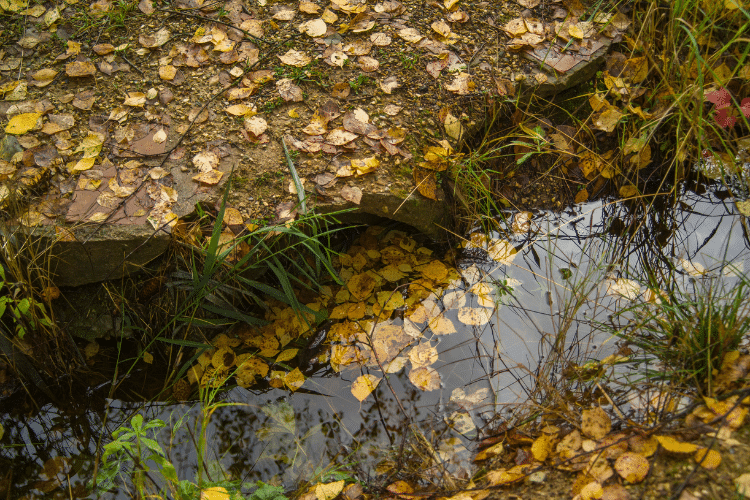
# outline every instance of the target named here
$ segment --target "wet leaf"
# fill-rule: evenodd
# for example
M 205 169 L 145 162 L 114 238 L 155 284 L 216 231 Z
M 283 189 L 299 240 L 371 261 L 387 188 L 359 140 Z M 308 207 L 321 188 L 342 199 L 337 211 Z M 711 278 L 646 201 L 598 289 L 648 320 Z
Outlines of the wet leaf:
M 420 194 L 425 197 L 433 200 L 437 200 L 437 180 L 434 171 L 422 168 L 416 167 L 413 170 L 413 174 L 414 182 Z
M 440 375 L 434 368 L 427 366 L 412 369 L 408 375 L 409 379 L 415 386 L 424 391 L 430 391 L 440 389 Z
M 284 384 L 293 392 L 300 388 L 304 384 L 305 380 L 305 375 L 298 369 L 300 368 L 296 368 L 287 374 L 284 378 Z
M 700 449 L 695 452 L 694 458 L 695 462 L 705 469 L 709 470 L 713 470 L 719 467 L 722 460 L 721 455 L 718 451 L 709 449 Z
M 365 399 L 375 390 L 381 379 L 371 374 L 366 374 L 358 377 L 352 384 L 351 391 L 354 396 L 361 402 Z
M 491 318 L 493 310 L 488 308 L 479 307 L 475 308 L 469 307 L 462 307 L 458 309 L 458 319 L 464 324 L 471 326 L 479 326 L 487 324 Z

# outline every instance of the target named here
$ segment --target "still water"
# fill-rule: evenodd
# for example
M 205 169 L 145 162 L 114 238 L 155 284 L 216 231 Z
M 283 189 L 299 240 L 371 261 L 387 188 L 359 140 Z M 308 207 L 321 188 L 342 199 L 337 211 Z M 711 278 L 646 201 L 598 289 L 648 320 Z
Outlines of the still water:
M 207 430 L 207 474 L 210 479 L 230 478 L 250 482 L 261 480 L 294 489 L 301 481 L 312 481 L 340 468 L 365 479 L 389 469 L 405 441 L 421 433 L 433 448 L 433 463 L 426 463 L 424 477 L 438 477 L 444 472 L 461 477 L 471 476 L 471 451 L 483 432 L 528 410 L 531 396 L 538 398 L 571 373 L 570 369 L 622 352 L 624 343 L 601 326 L 612 324 L 612 315 L 640 293 L 646 275 L 658 282 L 665 279 L 687 292 L 708 284 L 730 290 L 748 266 L 750 244 L 747 221 L 723 193 L 685 191 L 675 203 L 660 199 L 650 210 L 601 201 L 585 204 L 563 213 L 508 214 L 485 238 L 474 234 L 455 255 L 460 276 L 426 299 L 439 306 L 440 314 L 455 326 L 456 333 L 438 335 L 420 325 L 414 341 L 437 349 L 438 359 L 431 365 L 440 376 L 435 390 L 422 391 L 409 380 L 407 368 L 395 372 L 361 403 L 351 392 L 353 382 L 365 372 L 381 373 L 366 367 L 343 369 L 339 375 L 322 368 L 296 392 L 271 388 L 260 392 L 236 387 L 218 396 L 224 404 L 213 412 Z M 0 420 L 5 430 L 0 449 L 0 491 L 10 491 L 10 498 L 133 498 L 132 490 L 124 486 L 97 497 L 85 485 L 94 474 L 96 450 L 111 440 L 111 433 L 137 413 L 147 422 L 159 418 L 168 425 L 157 436 L 181 479 L 194 479 L 197 471 L 196 444 L 201 413 L 199 404 L 147 403 L 108 398 L 109 386 L 105 383 L 82 392 L 64 408 L 45 403 L 38 411 L 6 406 L 0 409 Z M 459 317 L 466 308 L 478 308 L 488 313 L 487 319 L 468 324 Z M 638 411 L 632 400 L 622 402 L 621 411 Z M 394 318 L 391 324 L 404 328 L 403 318 Z M 624 369 L 622 377 L 638 377 Z

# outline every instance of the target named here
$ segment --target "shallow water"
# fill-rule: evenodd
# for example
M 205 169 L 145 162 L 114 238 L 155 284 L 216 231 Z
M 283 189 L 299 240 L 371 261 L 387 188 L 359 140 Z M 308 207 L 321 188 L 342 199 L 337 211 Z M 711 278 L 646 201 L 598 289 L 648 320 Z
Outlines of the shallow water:
M 458 263 L 463 279 L 444 292 L 465 291 L 477 280 L 489 284 L 494 305 L 488 323 L 469 327 L 459 322 L 457 308 L 442 312 L 457 328 L 457 333 L 437 337 L 425 328 L 422 340 L 437 346 L 439 357 L 433 366 L 441 375 L 440 389 L 424 392 L 415 387 L 402 369 L 361 403 L 350 392 L 351 384 L 363 371 L 358 368 L 344 371 L 338 376 L 309 378 L 298 393 L 277 389 L 257 393 L 238 387 L 222 395 L 222 402 L 236 404 L 215 410 L 208 429 L 209 471 L 215 480 L 222 470 L 236 480 L 274 482 L 293 489 L 301 480 L 311 480 L 338 464 L 359 463 L 359 475 L 375 475 L 377 465 L 395 452 L 414 427 L 427 437 L 451 474 L 471 474 L 470 449 L 486 421 L 519 412 L 542 376 L 551 385 L 566 375 L 564 363 L 600 359 L 620 351 L 622 343 L 598 327 L 629 302 L 612 290 L 616 277 L 641 281 L 646 274 L 671 276 L 682 290 L 690 290 L 709 280 L 730 290 L 750 263 L 747 220 L 738 215 L 733 203 L 710 192 L 701 195 L 686 190 L 675 208 L 663 205 L 641 214 L 619 204 L 592 202 L 562 214 L 536 213 L 527 231 L 513 233 L 508 220 L 507 230 L 489 236 L 502 240 L 508 238 L 519 253 L 499 263 L 482 250 L 469 244 Z M 59 497 L 95 498 L 83 485 L 93 475 L 97 444 L 107 442 L 111 433 L 138 411 L 148 420 L 160 418 L 169 425 L 158 435 L 181 479 L 194 479 L 197 463 L 194 443 L 200 410 L 198 405 L 147 404 L 106 399 L 107 386 L 91 390 L 63 410 L 48 404 L 28 418 L 4 407 L 0 420 L 5 430 L 0 458 L 11 470 L 1 481 L 10 486 L 11 498 Z M 487 298 L 462 292 L 469 308 Z M 573 299 L 583 297 L 571 323 L 566 322 Z M 131 493 L 123 488 L 102 498 L 131 498 Z M 487 388 L 487 399 L 472 402 L 470 396 Z M 178 418 L 187 417 L 176 433 L 168 432 Z M 550 368 L 546 363 L 554 353 L 559 355 Z M 462 399 L 455 389 L 465 391 Z

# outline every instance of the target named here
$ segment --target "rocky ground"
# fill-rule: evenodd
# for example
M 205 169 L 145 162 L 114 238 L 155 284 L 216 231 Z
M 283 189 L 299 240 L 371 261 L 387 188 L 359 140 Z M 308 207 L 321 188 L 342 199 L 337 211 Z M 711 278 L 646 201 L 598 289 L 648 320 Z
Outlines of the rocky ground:
M 537 94 L 553 93 L 591 76 L 612 40 L 618 40 L 630 22 L 618 11 L 590 13 L 577 1 L 543 3 L 535 0 L 502 3 L 471 1 L 369 3 L 344 0 L 329 2 L 217 2 L 135 3 L 107 1 L 26 4 L 24 0 L 3 0 L 0 63 L 0 117 L 5 129 L 2 152 L 2 204 L 23 225 L 69 246 L 62 253 L 88 253 L 87 271 L 60 272 L 59 281 L 70 285 L 119 275 L 123 268 L 106 264 L 114 253 L 138 266 L 163 250 L 171 226 L 203 199 L 218 199 L 226 180 L 233 177 L 229 203 L 242 224 L 260 224 L 294 218 L 301 208 L 289 164 L 294 165 L 310 205 L 323 212 L 357 207 L 358 213 L 396 219 L 436 238 L 451 225 L 445 187 L 456 187 L 445 179 L 456 176 L 457 152 L 466 138 L 475 135 L 499 101 L 517 99 L 523 88 L 535 87 Z M 549 188 L 549 179 L 537 183 L 524 174 L 500 190 L 513 204 L 561 207 L 560 194 Z M 100 257 L 93 242 L 101 244 L 109 256 Z

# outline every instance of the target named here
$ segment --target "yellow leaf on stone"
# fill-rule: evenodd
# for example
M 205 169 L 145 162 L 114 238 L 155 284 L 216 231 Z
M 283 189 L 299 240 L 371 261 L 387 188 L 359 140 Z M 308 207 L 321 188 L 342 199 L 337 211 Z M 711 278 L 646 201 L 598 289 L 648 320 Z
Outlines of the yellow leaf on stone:
M 300 368 L 296 368 L 287 374 L 284 378 L 284 383 L 291 391 L 295 391 L 300 388 L 304 384 L 305 378 L 304 374 L 298 369 Z
M 217 185 L 223 176 L 223 172 L 216 170 L 209 170 L 211 171 L 203 172 L 192 177 L 193 180 L 207 185 Z
M 23 113 L 17 115 L 10 119 L 8 124 L 5 129 L 6 134 L 20 135 L 24 134 L 32 130 L 36 125 L 41 116 L 41 113 Z
M 568 29 L 569 35 L 577 39 L 582 40 L 584 37 L 584 33 L 582 29 L 577 25 L 570 25 Z
M 94 165 L 96 158 L 83 158 L 77 162 L 72 168 L 72 173 L 85 171 L 91 169 Z
M 352 384 L 351 389 L 351 393 L 361 402 L 371 394 L 380 382 L 381 378 L 371 374 L 366 374 L 358 377 Z

